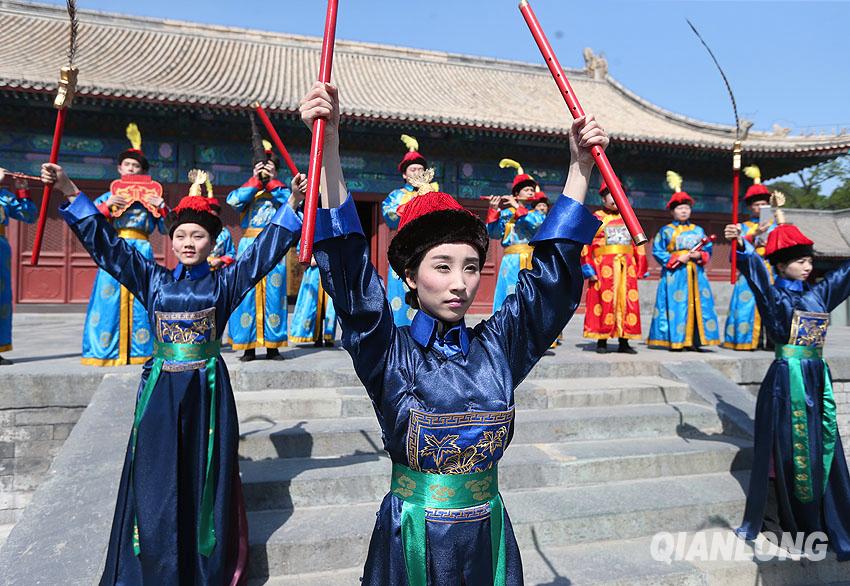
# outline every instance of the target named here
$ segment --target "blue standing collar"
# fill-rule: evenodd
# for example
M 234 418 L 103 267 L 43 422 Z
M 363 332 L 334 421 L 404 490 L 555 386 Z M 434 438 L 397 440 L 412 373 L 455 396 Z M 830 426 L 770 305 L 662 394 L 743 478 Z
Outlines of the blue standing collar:
M 184 276 L 189 279 L 194 281 L 199 280 L 210 273 L 210 267 L 207 262 L 203 262 L 188 268 L 180 263 L 175 268 L 172 273 L 175 280 L 179 280 Z
M 410 334 L 416 342 L 425 348 L 429 349 L 434 348 L 439 350 L 448 356 L 461 352 L 465 357 L 468 353 L 469 347 L 469 336 L 463 320 L 445 332 L 442 337 L 438 336 L 439 321 L 420 309 L 414 317 L 410 327 Z

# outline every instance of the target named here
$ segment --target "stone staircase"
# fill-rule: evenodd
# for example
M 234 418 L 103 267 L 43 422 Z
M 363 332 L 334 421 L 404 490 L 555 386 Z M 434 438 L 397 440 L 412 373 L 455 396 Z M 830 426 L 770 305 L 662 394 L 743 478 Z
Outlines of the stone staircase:
M 515 436 L 500 466 L 501 491 L 522 551 L 527 584 L 705 584 L 705 571 L 686 562 L 658 563 L 650 558 L 650 539 L 659 530 L 673 533 L 734 526 L 740 521 L 752 451 L 748 441 L 729 432 L 715 411 L 697 399 L 686 384 L 653 375 L 636 376 L 629 368 L 600 373 L 579 363 L 565 364 L 544 360 L 516 391 L 517 411 Z M 250 573 L 253 583 L 280 585 L 358 584 L 379 503 L 388 489 L 390 462 L 383 453 L 380 433 L 371 404 L 349 367 L 332 373 L 313 371 L 267 381 L 259 374 L 241 378 L 236 397 L 241 426 L 241 466 L 251 534 Z M 651 365 L 643 364 L 640 371 L 657 372 Z

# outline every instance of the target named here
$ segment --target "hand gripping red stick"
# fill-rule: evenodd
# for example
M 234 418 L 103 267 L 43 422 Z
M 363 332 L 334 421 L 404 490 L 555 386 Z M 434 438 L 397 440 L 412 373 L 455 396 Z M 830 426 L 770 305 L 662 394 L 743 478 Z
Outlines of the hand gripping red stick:
M 732 223 L 736 225 L 738 224 L 740 181 L 741 159 L 742 148 L 741 141 L 736 140 L 733 149 L 733 191 L 732 196 L 733 200 Z M 737 248 L 738 242 L 735 238 L 732 242 L 730 279 L 731 284 L 735 285 L 737 281 Z
M 701 251 L 706 245 L 715 241 L 716 239 L 716 235 L 710 235 L 702 238 L 699 243 L 698 243 L 690 249 L 689 248 L 689 253 Z M 670 269 L 675 269 L 684 264 L 677 259 L 670 264 Z
M 315 228 L 315 220 L 317 207 L 323 157 L 324 135 L 326 121 L 319 117 L 313 124 L 309 165 L 307 190 L 304 208 L 304 215 L 300 247 L 299 262 L 306 265 L 311 262 Z M 335 34 L 337 16 L 338 0 L 328 0 L 327 10 L 319 72 L 318 81 L 325 83 L 330 83 L 334 50 Z
M 258 103 L 254 103 L 253 106 L 276 147 L 283 158 L 293 177 L 298 174 L 298 170 L 295 164 L 268 116 L 262 106 Z
M 527 0 L 521 0 L 519 8 L 569 109 L 574 119 L 584 116 L 584 112 L 574 93 L 558 60 L 536 16 Z M 595 146 L 592 150 L 592 155 L 603 178 L 608 186 L 626 225 L 636 245 L 647 243 L 647 238 L 605 153 L 601 147 Z

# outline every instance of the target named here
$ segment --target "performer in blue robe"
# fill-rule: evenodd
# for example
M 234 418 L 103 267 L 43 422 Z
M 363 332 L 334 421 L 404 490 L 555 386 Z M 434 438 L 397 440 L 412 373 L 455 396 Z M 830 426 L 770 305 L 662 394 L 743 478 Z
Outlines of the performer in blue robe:
M 282 258 L 275 268 L 246 297 L 238 309 L 234 311 L 228 323 L 228 331 L 234 350 L 243 350 L 242 362 L 255 359 L 255 348 L 265 347 L 267 359 L 279 360 L 283 358 L 278 349 L 288 345 L 287 331 L 288 313 L 287 292 L 287 272 L 286 259 Z M 242 214 L 241 225 L 244 231 L 238 245 L 237 259 L 246 251 L 254 240 L 270 222 L 277 210 L 289 200 L 290 191 L 275 177 L 279 166 L 276 156 L 267 150 L 265 161 L 255 161 L 254 174 L 244 185 L 232 191 L 227 197 L 227 203 Z
M 156 340 L 153 359 L 145 365 L 138 393 L 135 416 L 120 484 L 102 585 L 181 584 L 236 584 L 247 578 L 247 528 L 238 470 L 238 421 L 227 369 L 220 355 L 222 325 L 257 282 L 273 269 L 298 237 L 301 221 L 292 210 L 300 197 L 277 210 L 263 232 L 233 265 L 212 272 L 206 259 L 221 224 L 204 197 L 188 195 L 168 217 L 173 250 L 181 263 L 172 271 L 143 256 L 117 234 L 93 204 L 72 183 L 58 165 L 43 165 L 42 178 L 71 199 L 59 211 L 96 263 L 129 289 L 147 309 Z M 303 175 L 297 176 L 299 193 L 306 183 Z
M 520 269 L 530 269 L 533 250 L 530 241 L 541 224 L 548 210 L 548 199 L 527 201 L 537 194 L 538 185 L 531 175 L 526 174 L 518 163 L 510 159 L 502 159 L 499 167 L 511 167 L 517 169 L 512 185 L 512 194 L 508 196 L 495 196 L 491 197 L 487 218 L 487 230 L 490 238 L 499 240 L 504 249 L 499 269 L 493 303 L 493 313 L 499 310 L 507 296 L 513 293 L 517 283 Z M 545 210 L 540 202 L 547 201 Z M 539 204 L 541 209 L 535 209 Z
M 409 177 L 423 172 L 427 166 L 427 161 L 419 151 L 419 142 L 413 137 L 403 134 L 400 138 L 408 149 L 398 166 L 398 170 L 405 182 L 404 187 L 392 191 L 385 199 L 382 204 L 382 214 L 385 222 L 390 230 L 396 230 L 399 223 L 398 208 L 415 196 L 416 190 L 409 184 Z M 388 299 L 393 312 L 394 319 L 396 326 L 410 325 L 416 311 L 410 308 L 405 299 L 407 291 L 407 287 L 391 266 L 388 270 L 387 289 Z
M 14 219 L 26 223 L 33 223 L 37 215 L 37 209 L 34 203 L 29 199 L 26 183 L 16 183 L 16 194 L 0 186 L 0 352 L 8 352 L 12 350 L 12 309 L 13 305 L 11 263 L 11 248 L 6 235 L 6 230 L 10 220 Z M 0 356 L 0 365 L 9 365 L 13 362 Z
M 600 224 L 582 205 L 593 163 L 589 150 L 594 144 L 605 148 L 608 139 L 592 118 L 578 120 L 569 134 L 573 164 L 562 195 L 532 242 L 536 246 L 532 270 L 521 272 L 515 294 L 508 297 L 500 311 L 474 328 L 466 328 L 463 318 L 477 291 L 489 241 L 484 224 L 447 194 L 421 193 L 404 208 L 399 229 L 389 248 L 390 262 L 412 290 L 408 299 L 421 307 L 410 327 L 396 327 L 381 282 L 369 260 L 369 250 L 351 197 L 336 208 L 346 192 L 338 153 L 336 91 L 331 85 L 316 84 L 302 103 L 302 118 L 310 127 L 317 116 L 329 116 L 324 157 L 326 208 L 318 211 L 314 252 L 325 287 L 333 299 L 342 327 L 342 343 L 352 358 L 357 373 L 372 400 L 393 465 L 391 486 L 378 511 L 362 582 L 367 586 L 489 584 L 514 586 L 524 583 L 519 550 L 498 489 L 497 465 L 513 435 L 514 390 L 549 347 L 579 305 L 583 281 L 579 258 L 583 244 L 591 241 Z
M 500 240 L 505 250 L 501 261 L 494 294 L 493 311 L 498 311 L 506 298 L 514 293 L 521 269 L 531 269 L 531 261 L 533 254 L 533 248 L 530 243 L 545 219 L 549 208 L 548 198 L 540 191 L 523 201 L 526 205 L 521 205 L 517 208 L 509 206 L 499 211 L 498 207 L 499 203 L 495 201 L 498 197 L 491 198 L 491 204 L 488 214 L 488 220 L 498 214 L 497 219 L 487 223 L 488 234 L 491 238 Z
M 753 294 L 743 275 L 739 274 L 730 299 L 730 304 L 724 331 L 725 333 L 723 347 L 735 350 L 755 350 L 760 347 L 765 348 L 768 344 Z M 745 193 L 745 202 L 748 206 L 752 215 L 750 219 L 738 224 L 744 238 L 748 240 L 755 248 L 756 253 L 763 258 L 765 253 L 765 245 L 770 232 L 777 226 L 771 219 L 770 225 L 760 226 L 761 209 L 769 206 L 770 192 L 760 181 L 760 170 L 752 164 L 745 169 L 748 175 L 754 178 L 755 182 Z M 770 265 L 765 259 L 767 269 L 772 272 Z
M 305 343 L 312 342 L 316 347 L 327 346 L 333 346 L 336 332 L 336 315 L 332 301 L 322 285 L 315 257 L 303 274 L 290 328 L 289 339 L 295 343 Z
M 98 268 L 87 310 L 83 334 L 81 363 L 94 366 L 109 366 L 133 364 L 144 364 L 153 352 L 153 342 L 147 314 L 143 304 L 105 270 Z M 156 217 L 141 203 L 135 202 L 125 209 L 126 203 L 121 196 L 106 192 L 92 202 L 110 222 L 117 232 L 118 236 L 141 253 L 146 259 L 154 261 L 154 253 L 148 237 L 155 231 L 166 234 L 163 218 L 168 211 L 162 198 L 156 197 L 152 201 L 158 208 L 160 217 Z M 121 177 L 149 173 L 149 162 L 141 150 L 141 139 L 135 124 L 130 124 L 127 131 L 132 146 L 118 156 L 118 172 Z M 125 210 L 116 217 L 117 209 Z
M 777 273 L 775 280 L 749 242 L 738 239 L 744 250 L 738 252 L 738 266 L 753 292 L 769 338 L 775 345 L 776 358 L 768 370 L 758 393 L 754 432 L 754 456 L 743 523 L 737 532 L 745 539 L 754 540 L 760 531 L 777 534 L 788 531 L 795 539 L 797 533 L 826 532 L 829 546 L 841 561 L 850 560 L 850 477 L 836 420 L 836 407 L 830 372 L 822 353 L 831 312 L 850 295 L 850 262 L 846 262 L 813 286 L 807 282 L 812 269 L 813 242 L 791 224 L 784 224 L 778 213 L 779 226 L 768 237 L 766 254 Z M 735 224 L 726 227 L 727 239 L 739 238 L 741 231 Z
M 701 251 L 689 252 L 707 235 L 702 228 L 690 222 L 693 199 L 681 189 L 681 177 L 668 171 L 668 178 L 674 193 L 667 205 L 675 221 L 664 226 L 653 240 L 652 255 L 662 267 L 647 345 L 675 350 L 690 349 L 700 351 L 701 346 L 720 345 L 720 332 L 712 293 L 704 268 L 710 258 L 712 247 L 710 241 Z

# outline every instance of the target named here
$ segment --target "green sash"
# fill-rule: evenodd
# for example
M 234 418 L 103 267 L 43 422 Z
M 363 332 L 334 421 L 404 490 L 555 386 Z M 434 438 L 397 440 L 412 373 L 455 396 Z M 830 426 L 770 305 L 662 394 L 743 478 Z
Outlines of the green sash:
M 806 396 L 801 361 L 809 359 L 822 359 L 822 348 L 818 347 L 786 344 L 776 346 L 775 355 L 777 359 L 786 359 L 789 368 L 794 476 L 794 494 L 801 503 L 811 503 L 814 498 L 811 473 Z M 822 457 L 823 473 L 823 489 L 826 490 L 833 460 L 837 433 L 836 408 L 828 365 L 824 362 L 823 413 L 822 417 L 823 453 Z
M 207 557 L 211 555 L 216 542 L 213 513 L 214 503 L 214 479 L 211 471 L 215 440 L 216 420 L 216 366 L 221 344 L 219 340 L 214 340 L 201 344 L 183 344 L 154 342 L 154 361 L 147 381 L 137 402 L 131 439 L 131 461 L 134 457 L 139 427 L 165 362 L 188 362 L 203 361 L 210 395 L 210 408 L 205 477 L 199 515 L 198 532 L 198 546 L 200 553 Z M 133 544 L 135 555 L 139 555 L 141 551 L 137 518 L 134 519 Z M 131 484 L 133 470 L 131 466 Z
M 466 474 L 432 474 L 415 471 L 405 466 L 393 463 L 391 492 L 403 500 L 401 519 L 402 538 L 409 586 L 427 586 L 426 545 L 426 509 L 462 509 L 490 503 L 490 530 L 494 586 L 504 586 L 506 581 L 506 552 L 503 505 L 498 489 L 498 475 L 496 467 L 482 472 Z

